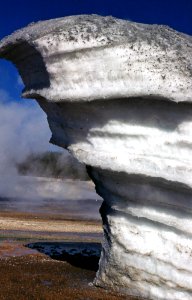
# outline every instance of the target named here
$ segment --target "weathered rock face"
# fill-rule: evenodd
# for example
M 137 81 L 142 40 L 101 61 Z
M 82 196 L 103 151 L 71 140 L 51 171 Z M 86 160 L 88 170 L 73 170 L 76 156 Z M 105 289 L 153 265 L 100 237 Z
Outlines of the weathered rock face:
M 192 38 L 164 26 L 138 24 L 109 17 L 81 15 L 69 17 L 37 23 L 15 33 L 1 42 L 0 49 L 0 56 L 12 61 L 17 66 L 25 84 L 24 97 L 36 99 L 48 116 L 48 120 L 52 133 L 52 142 L 70 150 L 74 156 L 87 165 L 88 172 L 95 183 L 97 192 L 104 200 L 101 210 L 104 232 L 103 249 L 99 269 L 96 276 L 95 284 L 151 299 L 192 300 Z

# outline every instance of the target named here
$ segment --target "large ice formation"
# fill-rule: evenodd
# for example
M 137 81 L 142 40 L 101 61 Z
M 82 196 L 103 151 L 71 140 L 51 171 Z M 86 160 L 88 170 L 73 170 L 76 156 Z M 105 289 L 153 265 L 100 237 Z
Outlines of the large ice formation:
M 22 97 L 35 98 L 47 115 L 52 134 L 51 142 L 68 149 L 80 161 L 86 164 L 89 173 L 96 186 L 97 192 L 104 200 L 101 210 L 104 233 L 103 248 L 95 284 L 148 299 L 191 300 L 192 296 L 192 37 L 175 31 L 167 26 L 147 25 L 130 22 L 110 17 L 101 17 L 94 14 L 68 17 L 31 24 L 26 28 L 18 31 L 0 42 L 0 56 L 12 61 L 17 67 L 25 85 Z

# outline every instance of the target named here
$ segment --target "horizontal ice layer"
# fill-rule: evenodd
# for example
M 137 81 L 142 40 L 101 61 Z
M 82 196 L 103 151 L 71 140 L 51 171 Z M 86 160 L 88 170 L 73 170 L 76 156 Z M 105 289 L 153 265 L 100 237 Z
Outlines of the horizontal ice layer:
M 192 178 L 191 174 L 192 166 L 192 105 L 185 103 L 175 103 L 162 100 L 132 99 L 116 99 L 105 102 L 105 100 L 95 101 L 88 103 L 62 103 L 58 104 L 54 103 L 47 103 L 43 100 L 39 102 L 48 115 L 48 119 L 52 133 L 52 142 L 63 147 L 67 147 L 80 161 L 90 165 L 116 171 L 123 171 L 129 174 L 138 174 L 161 179 L 168 180 L 174 185 L 182 182 L 186 187 L 192 187 Z
M 107 102 L 103 100 L 86 103 L 47 103 L 42 100 L 38 102 L 46 112 L 52 133 L 52 142 L 67 148 L 81 161 L 92 167 L 88 167 L 89 173 L 95 183 L 97 192 L 104 200 L 101 210 L 103 220 L 104 236 L 103 249 L 100 262 L 100 266 L 94 284 L 105 287 L 110 287 L 115 290 L 148 299 L 175 300 L 192 300 L 192 294 L 192 203 L 191 150 L 192 106 L 188 103 L 178 103 L 170 102 L 160 99 L 138 99 L 115 99 Z
M 18 68 L 25 85 L 24 97 L 44 97 L 50 101 L 85 101 L 99 99 L 121 98 L 147 96 L 163 97 L 177 102 L 182 101 L 191 101 L 192 75 L 192 60 L 191 56 L 192 38 L 165 26 L 147 25 L 125 21 L 110 17 L 92 16 L 76 16 L 63 18 L 36 23 L 16 32 L 1 42 L 0 49 L 0 55 L 14 62 Z
M 176 207 L 177 203 L 167 206 L 167 203 L 160 203 L 158 197 L 153 199 L 153 201 L 148 201 L 149 194 L 153 195 L 152 189 L 156 189 L 168 195 L 171 201 L 176 195 L 176 191 L 171 189 L 168 184 L 163 186 L 161 182 L 142 182 L 142 178 L 132 177 L 123 173 L 111 172 L 93 168 L 89 168 L 89 172 L 95 183 L 97 191 L 105 200 L 101 210 L 101 214 L 103 218 L 105 238 L 103 245 L 103 250 L 100 262 L 100 267 L 95 282 L 97 285 L 108 286 L 119 291 L 125 291 L 125 286 L 131 294 L 151 299 L 188 300 L 192 299 L 192 262 L 191 258 L 192 250 L 191 217 L 190 212 L 180 207 Z M 180 200 L 184 199 L 184 194 L 179 193 Z M 142 194 L 136 193 L 142 190 L 145 185 L 145 189 Z M 137 194 L 137 200 L 133 194 Z M 186 200 L 192 199 L 192 197 L 188 197 Z

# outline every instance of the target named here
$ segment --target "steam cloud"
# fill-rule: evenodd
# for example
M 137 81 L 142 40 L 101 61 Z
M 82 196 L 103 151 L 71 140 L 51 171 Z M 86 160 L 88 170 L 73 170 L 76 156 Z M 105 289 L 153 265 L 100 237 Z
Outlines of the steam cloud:
M 0 179 L 0 197 L 4 196 L 8 197 L 18 193 L 19 186 L 18 179 L 20 182 L 16 165 L 26 159 L 29 154 L 44 152 L 52 149 L 52 146 L 48 143 L 51 134 L 47 125 L 45 115 L 34 101 L 24 100 L 20 103 L 14 102 L 5 90 L 0 90 Z
M 39 107 L 32 102 L 27 104 L 25 100 L 21 105 L 21 103 L 9 102 L 7 101 L 8 97 L 7 93 L 4 91 L 0 91 L 0 174 L 3 175 L 10 174 L 8 175 L 18 173 L 14 164 L 24 161 L 27 156 L 32 152 L 41 152 L 46 151 L 50 149 L 48 142 L 50 137 L 50 133 L 46 122 L 44 113 L 42 113 Z
M 41 152 L 46 157 L 44 153 L 51 151 L 59 150 L 59 148 L 48 143 L 51 133 L 48 127 L 46 117 L 44 113 L 35 101 L 27 100 L 23 100 L 20 102 L 14 102 L 6 91 L 0 89 L 0 199 L 5 198 L 17 198 L 30 199 L 61 198 L 69 194 L 74 196 L 75 190 L 74 188 L 67 192 L 61 180 L 56 181 L 51 178 L 38 178 L 38 176 L 55 177 L 55 173 L 50 165 L 54 164 L 44 164 L 39 160 L 33 160 L 33 155 L 41 158 Z M 78 179 L 85 180 L 88 178 L 84 167 L 70 156 L 67 151 L 62 150 L 62 154 L 55 156 L 55 160 L 56 171 L 59 171 L 62 178 L 71 178 L 72 175 Z M 35 177 L 25 176 L 21 176 L 18 172 L 18 165 L 22 164 L 25 160 L 30 170 L 30 174 Z

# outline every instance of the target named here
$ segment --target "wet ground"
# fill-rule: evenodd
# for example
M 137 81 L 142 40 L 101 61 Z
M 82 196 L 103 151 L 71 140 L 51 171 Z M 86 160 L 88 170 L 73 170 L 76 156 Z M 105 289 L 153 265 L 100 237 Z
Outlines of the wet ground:
M 0 296 L 0 300 L 61 300 L 69 299 L 86 300 L 125 299 L 130 300 L 134 298 L 121 295 L 96 287 L 92 283 L 97 269 L 101 249 L 102 233 L 101 221 L 98 212 L 99 204 L 101 204 L 101 200 L 96 201 L 93 187 L 88 183 L 77 184 L 70 182 L 68 187 L 75 193 L 70 193 L 71 199 L 60 199 L 56 197 L 56 201 L 50 199 L 47 195 L 38 199 L 27 198 L 28 204 L 23 206 L 24 198 L 15 197 L 5 198 L 1 197 L 0 204 Z M 67 188 L 68 184 L 65 181 L 64 188 L 64 195 L 69 195 Z M 89 197 L 85 197 L 87 188 Z M 57 181 L 57 188 L 61 191 L 63 187 L 58 187 Z

